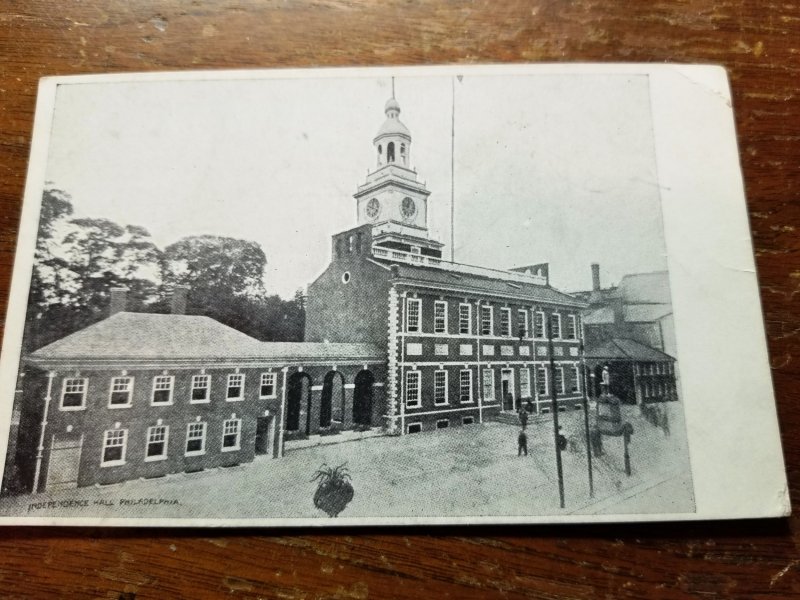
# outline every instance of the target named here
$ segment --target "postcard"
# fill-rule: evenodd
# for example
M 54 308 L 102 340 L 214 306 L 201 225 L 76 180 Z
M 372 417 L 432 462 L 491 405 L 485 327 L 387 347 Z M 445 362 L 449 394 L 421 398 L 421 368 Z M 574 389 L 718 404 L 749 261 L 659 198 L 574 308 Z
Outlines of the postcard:
M 189 526 L 292 526 L 663 521 L 787 516 L 790 510 L 727 76 L 715 66 L 575 64 L 154 73 L 56 77 L 41 80 L 0 365 L 0 523 L 42 525 Z

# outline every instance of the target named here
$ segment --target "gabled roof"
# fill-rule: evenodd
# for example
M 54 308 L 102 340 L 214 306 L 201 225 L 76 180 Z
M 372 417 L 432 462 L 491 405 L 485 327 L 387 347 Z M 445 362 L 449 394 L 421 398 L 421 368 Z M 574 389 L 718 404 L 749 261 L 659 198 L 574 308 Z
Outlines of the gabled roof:
M 393 263 L 398 266 L 398 275 L 401 280 L 428 284 L 437 289 L 446 289 L 450 288 L 473 291 L 506 298 L 514 297 L 523 298 L 528 301 L 571 306 L 579 308 L 586 307 L 583 302 L 567 294 L 561 292 L 547 285 L 542 285 L 462 273 L 438 268 Z M 374 259 L 387 265 L 393 264 L 391 260 L 376 258 Z
M 674 358 L 661 351 L 631 339 L 625 338 L 614 338 L 600 345 L 585 350 L 585 358 L 591 360 L 623 360 L 635 362 L 655 362 L 674 361 Z
M 383 361 L 384 352 L 373 344 L 285 342 L 262 342 L 206 316 L 121 312 L 37 350 L 25 358 L 28 363 L 45 368 L 67 365 L 99 366 L 108 363 L 136 365 L 166 365 L 171 362 L 209 363 L 288 362 L 348 360 Z

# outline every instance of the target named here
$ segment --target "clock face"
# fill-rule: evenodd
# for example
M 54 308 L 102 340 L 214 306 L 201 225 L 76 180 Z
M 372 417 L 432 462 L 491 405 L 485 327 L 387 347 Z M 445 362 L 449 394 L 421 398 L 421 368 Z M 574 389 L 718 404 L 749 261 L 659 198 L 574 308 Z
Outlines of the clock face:
M 405 220 L 411 220 L 415 215 L 417 211 L 416 205 L 413 199 L 409 197 L 405 197 L 402 202 L 401 207 L 401 214 Z
M 380 202 L 377 198 L 373 198 L 367 203 L 365 211 L 366 215 L 369 219 L 374 220 L 379 216 L 381 208 Z

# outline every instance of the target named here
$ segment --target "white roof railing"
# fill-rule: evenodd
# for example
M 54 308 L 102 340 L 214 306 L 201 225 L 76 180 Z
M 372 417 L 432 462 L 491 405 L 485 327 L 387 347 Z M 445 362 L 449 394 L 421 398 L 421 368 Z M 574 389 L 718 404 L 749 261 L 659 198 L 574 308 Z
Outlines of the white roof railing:
M 486 277 L 522 283 L 538 285 L 546 285 L 547 281 L 544 276 L 531 274 L 524 272 L 509 271 L 451 262 L 435 257 L 407 252 L 373 245 L 372 252 L 374 257 L 417 266 L 431 267 L 453 272 Z

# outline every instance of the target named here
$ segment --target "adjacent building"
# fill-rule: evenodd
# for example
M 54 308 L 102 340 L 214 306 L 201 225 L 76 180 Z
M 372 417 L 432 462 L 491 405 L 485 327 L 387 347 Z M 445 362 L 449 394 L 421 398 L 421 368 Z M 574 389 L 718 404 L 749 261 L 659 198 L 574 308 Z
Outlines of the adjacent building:
M 668 275 L 666 271 L 624 275 L 618 286 L 604 288 L 600 285 L 600 264 L 592 264 L 592 290 L 574 293 L 589 305 L 583 316 L 586 365 L 588 369 L 587 380 L 591 397 L 599 395 L 603 368 L 609 371 L 611 392 L 627 403 L 636 404 L 676 400 L 678 396 L 675 331 Z

